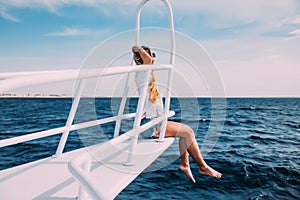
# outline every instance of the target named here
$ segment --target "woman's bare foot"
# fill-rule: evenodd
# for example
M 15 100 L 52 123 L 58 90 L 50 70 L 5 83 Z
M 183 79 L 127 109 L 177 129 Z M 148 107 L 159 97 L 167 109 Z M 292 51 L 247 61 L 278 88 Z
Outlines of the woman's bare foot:
M 186 175 L 189 179 L 190 180 L 194 183 L 196 183 L 196 182 L 192 174 L 191 170 L 189 166 L 186 167 L 180 164 L 178 168 L 180 170 Z
M 199 167 L 199 171 L 198 169 L 199 173 L 200 173 L 204 175 L 206 175 L 216 178 L 221 178 L 222 174 L 220 173 L 208 166 L 202 166 L 204 167 Z

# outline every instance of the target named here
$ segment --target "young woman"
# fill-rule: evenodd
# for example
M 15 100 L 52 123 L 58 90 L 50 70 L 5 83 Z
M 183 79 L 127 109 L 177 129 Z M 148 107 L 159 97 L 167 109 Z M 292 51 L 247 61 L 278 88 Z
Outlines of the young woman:
M 217 178 L 221 178 L 222 174 L 208 166 L 204 160 L 202 156 L 195 137 L 194 132 L 189 126 L 176 122 L 168 121 L 166 125 L 166 130 L 165 137 L 179 137 L 179 147 L 181 162 L 178 168 L 194 183 L 196 182 L 192 174 L 189 163 L 189 154 L 192 158 L 199 166 L 198 172 L 202 174 Z M 147 101 L 145 105 L 144 112 L 144 117 L 148 118 L 157 117 L 162 111 L 162 98 L 156 86 L 155 79 L 152 71 L 149 83 L 147 98 Z M 134 60 L 137 65 L 148 64 L 153 64 L 155 55 L 151 52 L 150 48 L 143 46 L 133 46 L 132 49 L 134 56 Z M 138 75 L 137 74 L 136 79 L 138 89 L 141 83 Z M 158 138 L 160 129 L 158 127 L 156 135 L 152 136 L 154 138 Z

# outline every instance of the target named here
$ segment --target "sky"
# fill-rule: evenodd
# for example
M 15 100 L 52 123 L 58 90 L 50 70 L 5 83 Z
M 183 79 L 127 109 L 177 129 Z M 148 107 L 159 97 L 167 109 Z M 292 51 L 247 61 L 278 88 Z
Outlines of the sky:
M 300 97 L 300 11 L 300 0 L 213 0 L 209 1 L 199 0 L 169 0 L 173 8 L 175 29 L 196 41 L 204 47 L 215 64 L 223 83 L 226 96 L 231 97 Z M 17 72 L 43 70 L 56 70 L 79 69 L 82 62 L 94 47 L 111 36 L 135 28 L 135 11 L 139 1 L 134 0 L 0 0 L 0 72 Z M 159 0 L 151 0 L 142 12 L 142 27 L 167 27 L 167 13 Z

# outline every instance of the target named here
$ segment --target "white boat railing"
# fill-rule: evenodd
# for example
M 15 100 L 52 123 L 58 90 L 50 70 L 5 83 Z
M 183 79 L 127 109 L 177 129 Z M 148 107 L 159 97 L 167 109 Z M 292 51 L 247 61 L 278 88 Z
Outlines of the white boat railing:
M 60 81 L 64 81 L 80 79 L 83 80 L 96 77 L 103 76 L 110 76 L 120 74 L 133 73 L 148 70 L 150 69 L 155 71 L 162 70 L 168 70 L 172 69 L 172 65 L 164 65 L 157 64 L 153 65 L 143 65 L 138 67 L 134 66 L 126 66 L 112 67 L 104 70 L 98 69 L 93 69 L 89 70 L 81 71 L 81 75 L 82 76 L 78 77 L 78 70 L 66 71 L 68 72 L 63 71 L 60 73 L 57 71 L 46 73 L 40 72 L 42 73 L 35 72 L 33 76 L 30 73 L 20 77 L 17 72 L 17 78 L 11 75 L 7 78 L 0 81 L 0 93 L 5 93 L 5 92 L 24 87 L 37 85 L 47 83 L 56 83 Z M 125 119 L 134 118 L 136 115 L 136 113 L 131 113 L 127 114 L 123 114 L 120 116 L 115 116 L 81 123 L 75 124 L 68 124 L 62 127 L 46 130 L 24 135 L 6 139 L 0 140 L 0 148 L 3 147 L 33 140 L 68 132 L 99 125 L 110 122 L 116 121 L 121 119 Z M 80 97 L 80 93 L 77 93 L 77 98 L 79 102 Z M 72 106 L 74 107 L 76 98 L 75 96 Z M 76 110 L 72 110 L 69 112 L 75 114 Z M 64 145 L 59 148 L 64 148 Z M 61 154 L 56 154 L 57 157 Z
M 149 69 L 156 70 L 164 70 L 172 67 L 172 65 L 154 64 L 156 65 L 143 65 L 138 67 L 134 66 L 124 66 L 112 67 L 105 69 L 101 68 L 97 69 L 87 69 L 75 70 L 53 71 L 46 72 L 42 71 L 41 72 L 13 73 L 5 73 L 2 77 L 0 73 L 0 94 L 3 94 L 7 92 L 15 89 L 43 84 L 59 82 L 66 81 L 84 79 L 96 78 L 102 76 L 108 76 L 122 74 L 126 73 L 144 71 Z
M 78 199 L 84 199 L 90 197 L 93 199 L 111 199 L 113 198 L 109 192 L 104 190 L 98 186 L 100 180 L 95 179 L 90 175 L 90 171 L 92 159 L 91 156 L 79 156 L 68 164 L 68 167 L 73 176 L 78 180 L 80 184 L 78 196 Z M 141 126 L 135 128 L 109 141 L 109 143 L 103 143 L 102 149 L 104 150 L 110 148 L 111 146 L 115 146 L 130 139 L 131 138 L 136 137 L 142 132 L 160 123 L 164 120 L 174 115 L 175 113 L 174 111 L 170 111 L 170 112 L 155 119 Z
M 89 174 L 89 170 L 86 166 L 90 166 L 90 160 L 85 160 L 84 158 L 80 158 L 77 160 L 73 160 L 73 162 L 69 163 L 69 169 L 75 178 L 79 181 L 80 185 L 79 193 L 79 197 L 84 197 L 87 191 L 89 197 L 93 199 L 112 199 L 113 197 L 109 195 L 106 191 L 101 191 L 101 188 L 97 187 L 97 182 L 91 178 Z M 147 125 L 140 126 L 142 116 L 142 112 L 141 108 L 145 101 L 147 89 L 146 87 L 143 87 L 139 98 L 138 107 L 136 115 L 133 129 L 125 134 L 118 137 L 120 121 L 123 113 L 128 91 L 127 84 L 128 84 L 129 76 L 127 76 L 125 87 L 123 91 L 123 96 L 119 110 L 118 117 L 119 115 L 119 120 L 116 121 L 114 140 L 112 141 L 123 140 L 123 137 L 128 137 L 127 133 L 132 136 L 130 146 L 127 162 L 125 164 L 129 166 L 134 165 L 134 158 L 133 158 L 135 147 L 137 144 L 138 138 L 138 134 L 143 131 L 141 129 Z M 162 122 L 161 134 L 158 141 L 163 141 L 166 129 L 167 118 L 166 113 L 169 113 L 170 106 L 171 92 L 170 88 L 171 88 L 173 72 L 169 70 L 167 81 L 167 89 L 166 100 L 164 110 L 165 116 L 161 116 L 153 121 L 148 122 L 153 124 L 155 120 L 159 123 Z M 161 0 L 167 8 L 169 16 L 170 36 L 171 40 L 170 41 L 171 45 L 170 54 L 170 65 L 174 67 L 175 61 L 175 38 L 174 27 L 173 14 L 172 9 L 170 3 L 166 0 Z M 136 45 L 140 45 L 140 19 L 141 11 L 143 7 L 149 0 L 142 0 L 139 4 L 137 8 L 136 15 Z M 81 166 L 85 166 L 84 170 Z M 85 191 L 81 188 L 83 187 Z
M 7 146 L 18 144 L 20 143 L 42 138 L 55 135 L 60 134 L 66 131 L 73 131 L 82 129 L 99 125 L 115 121 L 117 120 L 117 116 L 113 116 L 115 117 L 110 117 L 102 119 L 85 122 L 76 124 L 74 124 L 68 127 L 66 126 L 61 127 L 33 133 L 25 135 L 7 139 L 4 139 L 0 141 L 0 148 Z M 136 114 L 135 113 L 132 113 L 128 114 L 124 114 L 121 119 L 125 119 L 134 118 Z
M 120 122 L 124 119 L 135 118 L 135 125 L 131 130 L 121 135 L 117 132 L 114 133 L 114 138 L 101 144 L 102 149 L 108 148 L 112 145 L 118 146 L 121 143 L 131 139 L 130 148 L 127 161 L 122 164 L 130 166 L 134 165 L 133 155 L 135 154 L 135 148 L 139 134 L 150 128 L 167 120 L 167 119 L 175 114 L 174 112 L 169 110 L 160 116 L 140 126 L 142 112 L 148 85 L 147 83 L 143 87 L 143 95 L 139 99 L 136 113 L 123 114 L 124 108 L 121 109 L 123 103 L 121 103 L 118 115 L 114 116 L 90 121 L 81 123 L 73 124 L 73 120 L 81 97 L 82 88 L 84 87 L 84 81 L 90 78 L 94 78 L 100 76 L 110 76 L 118 74 L 126 74 L 128 78 L 132 73 L 137 73 L 143 71 L 150 72 L 151 70 L 155 71 L 166 70 L 170 73 L 173 67 L 172 65 L 162 65 L 157 64 L 153 65 L 132 66 L 112 67 L 102 71 L 96 70 L 86 70 L 80 78 L 80 82 L 65 126 L 33 133 L 12 138 L 4 139 L 0 141 L 0 148 L 7 146 L 29 141 L 55 135 L 62 134 L 61 139 L 59 143 L 54 157 L 59 157 L 62 153 L 64 148 L 70 131 L 72 131 L 95 126 L 111 122 Z M 70 172 L 73 174 L 74 178 L 78 180 L 80 184 L 78 195 L 78 199 L 86 199 L 88 197 L 95 199 L 103 199 L 112 198 L 106 191 L 102 191 L 100 187 L 97 186 L 97 180 L 93 179 L 89 174 L 90 170 L 91 162 L 90 156 L 85 155 L 71 161 L 68 166 Z M 11 76 L 8 78 L 0 81 L 1 85 L 1 92 L 9 91 L 8 84 L 13 89 L 24 87 L 24 85 L 16 84 L 13 82 L 19 78 L 23 80 L 27 80 L 26 86 L 53 82 L 70 80 L 74 79 L 78 79 L 78 72 L 74 71 L 74 75 L 68 72 L 69 75 L 64 78 L 60 76 L 57 78 L 44 73 L 18 77 Z M 126 102 L 128 90 L 123 95 L 122 102 Z M 120 126 L 115 125 L 115 127 L 119 127 L 114 131 L 119 131 Z M 127 77 L 126 88 L 129 80 Z M 164 135 L 163 130 L 162 130 L 160 135 Z M 170 76 L 168 76 L 168 83 L 170 80 Z M 4 82 L 6 87 L 2 87 Z M 148 80 L 149 76 L 144 78 Z M 156 140 L 162 142 L 163 140 Z M 57 71 L 55 74 L 59 74 Z
M 148 129 L 162 122 L 160 136 L 157 141 L 163 142 L 166 128 L 167 119 L 176 113 L 170 111 L 171 88 L 172 80 L 173 68 L 175 61 L 175 46 L 174 25 L 172 9 L 168 0 L 161 0 L 165 5 L 169 13 L 169 20 L 171 37 L 170 64 L 166 65 L 157 64 L 151 65 L 129 66 L 112 67 L 103 69 L 85 69 L 78 71 L 69 71 L 61 73 L 56 71 L 47 73 L 38 73 L 22 75 L 16 73 L 16 76 L 6 75 L 0 78 L 0 94 L 4 94 L 5 92 L 23 87 L 32 86 L 47 83 L 54 83 L 71 80 L 78 80 L 79 82 L 65 126 L 48 130 L 38 132 L 13 138 L 5 139 L 0 141 L 0 148 L 11 145 L 29 141 L 53 135 L 62 134 L 57 148 L 55 156 L 58 157 L 62 154 L 70 131 L 73 131 L 115 121 L 116 122 L 114 134 L 114 138 L 105 143 L 101 144 L 102 148 L 108 147 L 112 145 L 117 145 L 130 139 L 130 142 L 127 161 L 123 165 L 130 166 L 134 165 L 134 155 L 138 140 L 139 134 Z M 76 124 L 73 124 L 75 116 L 85 83 L 86 79 L 97 78 L 107 76 L 117 75 L 118 74 L 127 74 L 126 82 L 124 88 L 121 102 L 117 116 L 110 117 Z M 141 125 L 141 121 L 143 113 L 143 106 L 146 100 L 146 96 L 148 84 L 143 84 L 138 102 L 136 113 L 124 114 L 124 108 L 128 96 L 129 78 L 132 73 L 146 72 L 145 83 L 149 80 L 151 70 L 155 71 L 164 70 L 168 70 L 164 110 L 163 114 L 145 124 Z M 79 197 L 85 197 L 87 192 L 89 197 L 95 199 L 104 199 L 111 198 L 111 196 L 106 196 L 106 192 L 97 187 L 97 181 L 91 178 L 89 174 L 91 163 L 91 158 L 83 156 L 70 162 L 68 166 L 70 171 L 79 182 L 81 187 Z M 133 128 L 129 131 L 119 136 L 119 130 L 122 119 L 135 118 Z M 150 0 L 142 0 L 138 6 L 136 22 L 137 23 L 136 44 L 139 45 L 140 41 L 140 16 L 142 7 Z

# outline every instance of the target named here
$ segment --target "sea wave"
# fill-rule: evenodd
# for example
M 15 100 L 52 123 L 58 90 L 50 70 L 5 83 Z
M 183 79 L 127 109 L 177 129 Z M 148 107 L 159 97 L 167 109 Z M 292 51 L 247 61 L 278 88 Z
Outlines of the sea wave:
M 300 195 L 300 163 L 299 158 L 300 98 L 252 98 L 240 98 L 227 99 L 226 115 L 224 119 L 212 118 L 211 103 L 210 99 L 204 98 L 198 98 L 199 105 L 189 103 L 190 99 L 171 99 L 171 109 L 177 114 L 169 120 L 177 121 L 193 127 L 200 149 L 208 130 L 213 131 L 214 126 L 221 125 L 222 129 L 218 136 L 218 140 L 211 151 L 203 156 L 205 160 L 209 165 L 223 174 L 222 179 L 215 179 L 198 173 L 198 166 L 190 159 L 190 166 L 197 182 L 193 185 L 178 169 L 180 158 L 178 151 L 178 143 L 176 143 L 151 166 L 128 186 L 116 199 L 218 199 L 222 200 L 233 199 L 298 199 Z M 0 99 L 0 138 L 3 139 L 61 126 L 65 124 L 72 101 L 72 99 L 54 98 L 50 99 Z M 60 135 L 40 139 L 2 148 L 0 152 L 1 157 L 0 166 L 1 170 L 50 156 L 55 153 Z M 98 134 L 99 128 L 83 130 L 81 132 L 71 131 L 65 149 L 69 151 L 112 138 L 113 130 L 113 123 L 101 127 L 102 134 Z M 113 100 L 109 98 L 92 99 L 82 101 L 80 113 L 77 114 L 77 122 L 84 121 L 94 117 L 101 118 L 114 115 L 115 111 Z M 133 98 L 128 101 L 128 112 L 134 112 L 137 100 Z M 223 114 L 224 107 L 216 107 L 217 111 L 214 115 Z M 88 106 L 93 106 L 92 110 L 87 110 Z M 84 134 L 85 130 L 90 134 Z

